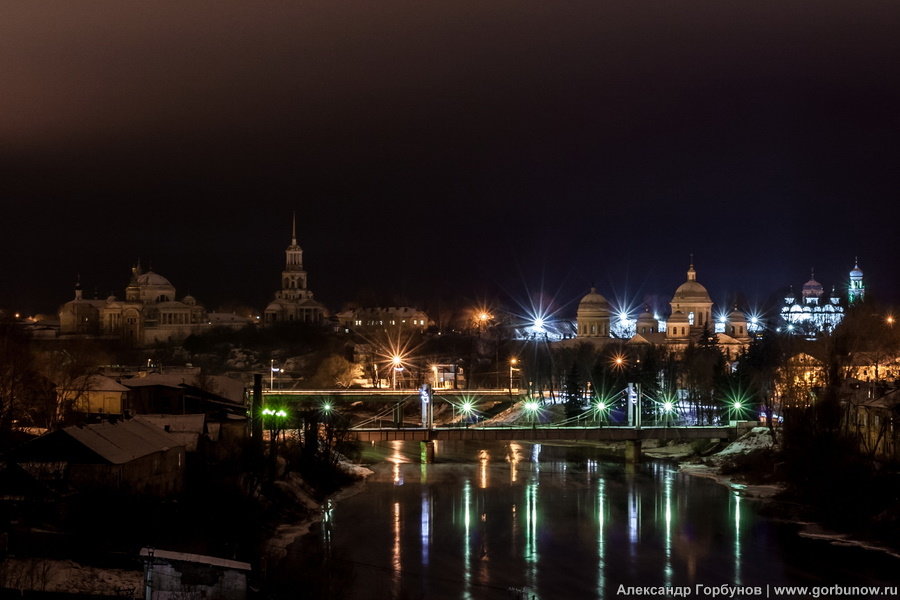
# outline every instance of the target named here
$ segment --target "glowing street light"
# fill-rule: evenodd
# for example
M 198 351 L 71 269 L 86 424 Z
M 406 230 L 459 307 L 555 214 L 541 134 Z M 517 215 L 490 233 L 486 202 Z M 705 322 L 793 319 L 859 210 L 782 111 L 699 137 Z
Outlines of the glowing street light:
M 283 409 L 274 409 L 264 408 L 261 413 L 265 416 L 269 416 L 281 418 L 285 418 L 288 416 L 286 411 Z
M 674 410 L 674 403 L 670 401 L 667 401 L 663 402 L 662 407 L 664 413 L 672 413 Z
M 612 410 L 612 405 L 608 400 L 599 399 L 594 405 L 594 410 L 596 414 L 597 420 L 604 421 L 608 419 L 610 411 Z
M 742 418 L 748 409 L 748 405 L 746 397 L 739 392 L 736 392 L 727 399 L 729 418 L 739 419 Z
M 401 356 L 395 354 L 391 359 L 392 367 L 393 383 L 392 387 L 395 391 L 397 388 L 397 372 L 403 369 L 402 365 L 403 361 Z
M 274 390 L 274 375 L 277 371 L 277 373 L 282 373 L 284 369 L 274 367 L 274 359 L 270 359 L 270 390 Z
M 524 403 L 524 407 L 529 414 L 533 427 L 536 425 L 536 416 L 540 406 L 538 402 L 534 400 L 530 400 Z
M 509 359 L 509 384 L 510 394 L 512 393 L 513 385 L 512 387 L 513 380 L 513 376 L 514 370 L 520 370 L 515 366 L 518 364 L 518 360 L 515 356 Z

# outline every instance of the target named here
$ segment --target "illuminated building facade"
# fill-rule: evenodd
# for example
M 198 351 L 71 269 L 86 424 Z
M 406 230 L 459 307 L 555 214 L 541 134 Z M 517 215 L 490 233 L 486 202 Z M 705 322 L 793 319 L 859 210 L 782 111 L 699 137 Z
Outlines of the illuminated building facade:
M 139 264 L 132 269 L 131 279 L 125 291 L 125 299 L 121 300 L 112 295 L 104 300 L 84 298 L 80 284 L 76 284 L 74 299 L 62 305 L 59 311 L 61 336 L 85 336 L 118 339 L 131 346 L 143 346 L 180 341 L 209 327 L 208 312 L 190 295 L 177 300 L 175 287 L 164 277 L 152 271 L 143 271 Z
M 350 330 L 363 332 L 381 331 L 415 331 L 424 332 L 432 323 L 426 313 L 413 307 L 370 307 L 347 310 L 336 315 L 341 326 Z
M 862 272 L 857 261 L 849 274 L 849 281 L 846 301 L 833 285 L 830 295 L 825 296 L 823 285 L 815 280 L 814 273 L 803 286 L 798 298 L 791 288 L 784 299 L 780 313 L 783 324 L 778 330 L 794 334 L 811 336 L 833 330 L 844 319 L 847 303 L 852 304 L 863 300 L 865 292 Z
M 275 293 L 275 298 L 266 308 L 264 314 L 264 322 L 269 325 L 277 323 L 290 322 L 299 322 L 315 324 L 321 324 L 327 315 L 327 311 L 323 305 L 313 299 L 313 293 L 307 287 L 307 273 L 303 267 L 303 252 L 296 239 L 296 221 L 295 216 L 292 221 L 292 229 L 291 242 L 285 251 L 286 257 L 285 267 L 282 273 L 282 289 Z
M 706 288 L 697 281 L 697 275 L 694 265 L 690 264 L 685 281 L 676 289 L 670 302 L 671 314 L 667 320 L 662 320 L 645 306 L 636 319 L 623 312 L 613 315 L 607 300 L 593 288 L 579 303 L 576 321 L 576 339 L 601 344 L 614 339 L 626 339 L 628 343 L 665 345 L 675 350 L 682 350 L 692 342 L 696 342 L 705 329 L 716 336 L 717 342 L 726 354 L 735 356 L 750 343 L 752 329 L 745 314 L 736 307 L 717 324 L 712 317 L 713 303 Z

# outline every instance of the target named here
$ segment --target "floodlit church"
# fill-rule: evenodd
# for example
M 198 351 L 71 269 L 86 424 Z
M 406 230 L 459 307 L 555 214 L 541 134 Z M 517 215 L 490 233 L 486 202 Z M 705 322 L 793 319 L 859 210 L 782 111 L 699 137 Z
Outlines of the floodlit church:
M 140 265 L 132 267 L 132 273 L 123 301 L 112 295 L 104 299 L 84 299 L 80 284 L 76 284 L 74 299 L 62 305 L 59 311 L 60 325 L 60 336 L 85 336 L 118 339 L 130 346 L 147 346 L 157 343 L 176 342 L 208 328 L 209 322 L 207 310 L 189 295 L 177 301 L 175 287 L 164 277 L 152 271 L 143 271 Z
M 327 311 L 323 305 L 313 299 L 313 293 L 307 287 L 307 273 L 303 267 L 303 249 L 297 244 L 296 233 L 296 218 L 292 222 L 292 229 L 291 242 L 285 251 L 286 257 L 285 266 L 281 276 L 282 289 L 275 292 L 275 299 L 265 308 L 264 321 L 268 325 L 285 322 L 299 322 L 317 324 L 321 324 L 327 315 Z
M 800 297 L 796 296 L 791 288 L 785 297 L 780 312 L 783 330 L 789 333 L 805 335 L 813 335 L 830 331 L 839 325 L 845 316 L 846 304 L 852 305 L 864 299 L 865 291 L 862 272 L 856 260 L 854 267 L 850 272 L 846 298 L 833 286 L 830 293 L 826 297 L 823 285 L 815 279 L 814 273 L 802 287 Z
M 686 281 L 677 288 L 670 303 L 671 313 L 666 322 L 649 312 L 646 306 L 636 320 L 623 320 L 616 316 L 613 322 L 609 303 L 594 287 L 579 303 L 576 321 L 577 332 L 576 339 L 601 344 L 607 343 L 615 339 L 625 340 L 630 344 L 656 344 L 668 346 L 675 350 L 683 350 L 692 341 L 696 342 L 705 329 L 716 336 L 716 341 L 727 354 L 735 356 L 751 342 L 751 332 L 746 315 L 735 307 L 720 324 L 713 320 L 713 302 L 704 286 L 697 281 L 697 274 L 693 264 L 688 268 Z

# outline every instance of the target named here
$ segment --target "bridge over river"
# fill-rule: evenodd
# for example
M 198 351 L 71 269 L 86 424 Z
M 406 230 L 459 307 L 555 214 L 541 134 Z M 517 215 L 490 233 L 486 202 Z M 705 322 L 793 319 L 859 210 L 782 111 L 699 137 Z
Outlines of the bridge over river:
M 263 405 L 317 405 L 333 408 L 349 407 L 358 403 L 392 405 L 394 424 L 386 427 L 372 427 L 374 417 L 347 430 L 348 439 L 364 442 L 407 441 L 422 443 L 426 460 L 433 459 L 434 441 L 498 441 L 621 442 L 625 444 L 625 454 L 627 462 L 638 462 L 640 455 L 641 445 L 644 440 L 674 441 L 689 441 L 701 439 L 733 440 L 755 424 L 751 421 L 731 421 L 728 426 L 640 425 L 640 404 L 631 417 L 637 422 L 627 426 L 604 423 L 591 426 L 580 425 L 577 418 L 558 423 L 533 423 L 529 425 L 517 425 L 478 423 L 468 425 L 435 425 L 433 415 L 434 406 L 443 403 L 459 407 L 462 403 L 490 401 L 508 406 L 521 402 L 535 403 L 535 399 L 526 395 L 525 390 L 509 389 L 465 390 L 441 389 L 423 391 L 419 389 L 343 389 L 339 390 L 270 390 L 262 392 Z M 410 407 L 421 402 L 423 427 L 403 426 L 403 406 Z

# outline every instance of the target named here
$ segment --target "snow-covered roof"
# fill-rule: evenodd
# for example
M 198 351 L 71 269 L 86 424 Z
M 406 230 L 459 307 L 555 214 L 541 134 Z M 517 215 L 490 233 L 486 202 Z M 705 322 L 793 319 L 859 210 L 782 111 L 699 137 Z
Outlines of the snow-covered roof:
M 666 339 L 666 334 L 658 332 L 654 332 L 652 333 L 636 333 L 629 341 L 629 343 L 640 344 L 663 344 Z
M 73 381 L 70 387 L 63 386 L 63 389 L 68 389 L 103 392 L 128 392 L 129 388 L 124 386 L 112 378 L 102 375 L 93 375 L 86 378 L 82 377 Z
M 178 388 L 184 385 L 198 387 L 198 381 L 196 375 L 186 374 L 164 374 L 151 374 L 141 377 L 135 377 L 121 380 L 129 388 L 137 388 L 153 386 L 160 386 L 174 388 Z M 206 377 L 213 387 L 212 393 L 234 402 L 243 402 L 244 396 L 244 384 L 239 380 L 230 377 L 218 375 L 214 375 Z
M 152 556 L 159 559 L 207 565 L 239 570 L 250 571 L 252 566 L 248 563 L 215 557 L 210 556 L 155 549 L 145 547 L 140 550 L 140 556 L 149 558 L 152 551 Z
M 113 423 L 102 423 L 91 425 L 67 427 L 61 430 L 112 464 L 123 464 L 153 453 L 167 450 L 181 445 L 176 439 L 157 427 L 145 422 L 132 420 Z
M 195 452 L 198 447 L 198 442 L 205 429 L 205 414 L 199 414 L 172 415 L 171 413 L 135 416 L 134 420 L 147 423 L 164 431 L 177 440 L 179 444 L 184 446 L 187 452 Z
M 204 430 L 205 414 L 186 414 L 182 415 L 164 414 L 145 414 L 134 417 L 134 421 L 145 422 L 165 431 L 170 432 L 188 432 L 198 434 L 202 434 Z

